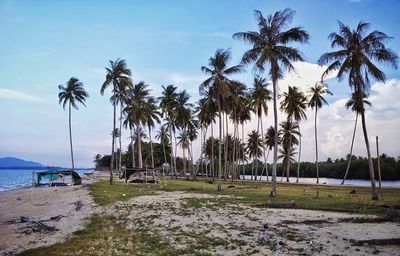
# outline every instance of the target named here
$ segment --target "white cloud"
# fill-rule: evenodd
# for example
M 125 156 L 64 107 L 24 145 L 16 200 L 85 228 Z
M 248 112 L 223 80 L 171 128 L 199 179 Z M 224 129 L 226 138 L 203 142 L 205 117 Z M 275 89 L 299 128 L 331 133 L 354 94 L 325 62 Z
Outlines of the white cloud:
M 4 88 L 0 88 L 0 98 L 10 99 L 15 100 L 19 100 L 32 102 L 45 103 L 47 102 L 47 100 L 22 92 L 10 89 Z

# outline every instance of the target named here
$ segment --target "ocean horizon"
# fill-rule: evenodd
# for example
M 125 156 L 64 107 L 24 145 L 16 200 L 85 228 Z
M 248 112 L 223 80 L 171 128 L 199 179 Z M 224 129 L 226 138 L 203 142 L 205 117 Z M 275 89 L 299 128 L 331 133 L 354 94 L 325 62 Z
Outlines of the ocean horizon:
M 33 172 L 33 171 L 37 172 L 38 171 L 46 171 L 42 169 L 37 170 L 27 169 L 1 169 L 0 172 L 0 192 L 10 190 L 30 187 L 32 186 Z M 85 169 L 76 169 L 75 171 L 79 174 L 81 175 L 88 171 Z

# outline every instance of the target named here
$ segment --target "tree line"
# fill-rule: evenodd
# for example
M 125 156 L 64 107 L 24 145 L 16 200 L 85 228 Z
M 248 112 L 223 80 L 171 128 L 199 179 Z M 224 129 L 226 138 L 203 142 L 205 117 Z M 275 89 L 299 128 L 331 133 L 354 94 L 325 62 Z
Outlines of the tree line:
M 113 171 L 121 169 L 123 158 L 121 136 L 122 128 L 131 132 L 130 151 L 131 166 L 156 168 L 155 151 L 162 154 L 162 161 L 176 177 L 178 173 L 177 147 L 182 149 L 183 174 L 189 169 L 193 175 L 203 168 L 217 180 L 217 189 L 221 191 L 221 180 L 230 177 L 238 177 L 249 162 L 254 176 L 259 175 L 259 170 L 272 176 L 271 198 L 277 196 L 276 183 L 278 172 L 278 159 L 287 181 L 291 172 L 296 173 L 297 180 L 308 165 L 301 162 L 301 122 L 307 119 L 306 108 L 314 109 L 316 161 L 313 167 L 318 184 L 320 174 L 327 175 L 325 163 L 319 165 L 318 152 L 318 110 L 328 103 L 325 98 L 330 92 L 324 80 L 330 73 L 336 72 L 339 80 L 347 79 L 352 95 L 346 106 L 355 112 L 357 121 L 360 116 L 368 159 L 368 171 L 372 189 L 372 198 L 377 199 L 375 180 L 375 171 L 370 149 L 366 126 L 365 107 L 371 104 L 367 101 L 371 78 L 381 82 L 386 80 L 385 74 L 375 65 L 379 63 L 390 64 L 397 69 L 398 55 L 384 45 L 391 38 L 381 31 L 368 32 L 370 24 L 361 21 L 354 30 L 339 21 L 339 31 L 331 33 L 328 38 L 334 51 L 321 54 L 317 64 L 328 66 L 319 80 L 306 92 L 301 91 L 296 85 L 290 85 L 287 91 L 278 96 L 278 83 L 286 71 L 290 72 L 294 71 L 293 61 L 303 61 L 304 57 L 298 49 L 294 47 L 294 43 L 307 44 L 310 34 L 300 26 L 289 27 L 296 12 L 288 8 L 266 16 L 256 9 L 255 16 L 258 30 L 234 33 L 233 39 L 241 41 L 251 46 L 243 55 L 240 63 L 231 65 L 231 50 L 218 49 L 200 69 L 208 78 L 199 85 L 200 99 L 196 104 L 190 103 L 190 95 L 184 90 L 180 90 L 174 85 L 162 86 L 162 96 L 157 98 L 151 95 L 151 91 L 145 82 L 133 83 L 131 70 L 127 66 L 126 61 L 121 59 L 110 61 L 106 71 L 106 76 L 100 90 L 102 96 L 109 87 L 112 93 L 110 100 L 113 107 L 113 124 L 110 163 L 110 185 L 113 180 Z M 253 85 L 247 85 L 231 77 L 244 71 L 250 67 L 254 76 Z M 194 164 L 192 144 L 198 136 L 200 140 L 201 152 L 198 164 Z M 244 127 L 251 119 L 253 112 L 257 119 L 257 128 L 244 135 Z M 267 106 L 272 101 L 273 126 L 264 127 L 263 118 L 271 112 Z M 68 82 L 66 87 L 60 86 L 61 92 L 73 90 L 72 86 L 80 83 L 77 79 Z M 153 131 L 158 123 L 161 127 L 156 136 L 160 144 L 153 143 Z M 80 103 L 84 103 L 84 98 L 72 93 L 68 100 L 73 103 L 76 98 Z M 286 120 L 278 121 L 278 109 L 286 114 Z M 273 162 L 272 167 L 266 163 L 271 153 Z M 70 127 L 71 159 L 73 157 L 71 127 Z M 148 136 L 149 143 L 143 143 L 141 139 Z M 149 154 L 144 156 L 144 147 L 149 150 Z M 213 134 L 216 124 L 218 128 L 218 134 Z M 272 80 L 272 89 L 269 84 L 267 79 Z M 60 96 L 60 102 L 65 103 Z

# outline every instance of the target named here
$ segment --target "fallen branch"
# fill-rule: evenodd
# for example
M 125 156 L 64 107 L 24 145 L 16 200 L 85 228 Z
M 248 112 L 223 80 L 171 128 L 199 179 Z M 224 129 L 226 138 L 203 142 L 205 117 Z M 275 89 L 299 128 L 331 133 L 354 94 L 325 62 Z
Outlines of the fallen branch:
M 400 245 L 400 238 L 392 238 L 388 239 L 376 239 L 364 240 L 360 240 L 350 239 L 350 241 L 354 246 L 373 245 Z
M 21 216 L 21 223 L 27 223 L 28 225 L 32 225 L 31 229 L 32 228 L 37 228 L 40 230 L 38 231 L 44 230 L 50 232 L 58 231 L 58 229 L 54 227 L 50 226 L 47 225 L 42 223 L 41 221 L 37 221 L 33 219 L 31 219 L 27 217 Z

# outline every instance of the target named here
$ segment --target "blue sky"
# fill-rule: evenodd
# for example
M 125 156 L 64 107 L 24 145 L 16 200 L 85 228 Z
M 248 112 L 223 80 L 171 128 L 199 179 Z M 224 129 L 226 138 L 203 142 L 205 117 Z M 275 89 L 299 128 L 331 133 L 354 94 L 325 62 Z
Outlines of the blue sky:
M 289 7 L 297 11 L 293 25 L 304 27 L 311 35 L 310 43 L 297 46 L 304 54 L 306 63 L 315 63 L 322 53 L 331 50 L 327 35 L 338 29 L 337 20 L 354 27 L 361 20 L 372 23 L 372 29 L 380 30 L 395 38 L 387 45 L 399 54 L 400 22 L 400 1 L 348 0 L 316 1 L 251 1 L 245 0 L 209 1 L 12 1 L 2 0 L 0 4 L 0 119 L 0 156 L 15 156 L 54 165 L 69 165 L 68 123 L 67 114 L 57 102 L 58 85 L 64 83 L 72 76 L 78 77 L 83 83 L 90 96 L 87 102 L 87 107 L 73 112 L 73 133 L 75 144 L 76 163 L 81 166 L 90 166 L 95 153 L 109 153 L 112 112 L 108 99 L 110 92 L 101 97 L 99 90 L 105 75 L 104 69 L 110 59 L 125 58 L 132 71 L 134 82 L 143 80 L 150 84 L 155 95 L 159 96 L 161 85 L 173 83 L 181 89 L 186 89 L 193 97 L 193 101 L 198 100 L 198 85 L 204 78 L 199 69 L 218 48 L 232 48 L 232 64 L 236 64 L 249 45 L 232 40 L 232 34 L 241 31 L 254 30 L 256 26 L 253 15 L 255 9 L 262 11 L 264 15 Z M 335 96 L 328 100 L 334 105 L 349 94 L 348 86 L 331 78 L 328 83 Z M 387 66 L 381 66 L 390 79 L 400 79 L 399 71 Z M 245 82 L 251 82 L 251 71 L 238 77 Z M 388 147 L 390 153 L 400 155 L 399 150 Z M 395 133 L 391 139 L 398 139 L 399 135 Z M 361 144 L 359 154 L 363 154 Z M 399 109 L 391 107 L 396 113 Z M 396 80 L 394 87 L 399 87 Z M 371 94 L 379 92 L 373 90 Z

